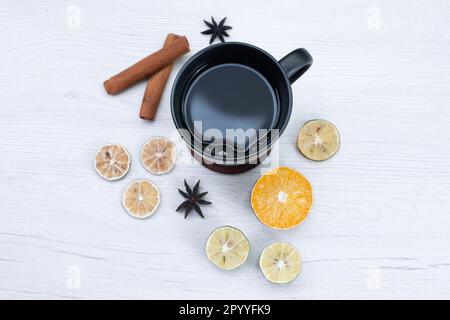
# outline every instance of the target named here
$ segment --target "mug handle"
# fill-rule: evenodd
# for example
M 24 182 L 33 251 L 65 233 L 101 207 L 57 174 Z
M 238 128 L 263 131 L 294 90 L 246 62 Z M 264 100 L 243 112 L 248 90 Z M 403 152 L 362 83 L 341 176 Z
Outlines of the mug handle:
M 303 48 L 300 48 L 293 51 L 284 57 L 279 61 L 280 64 L 284 70 L 291 84 L 293 83 L 310 68 L 313 62 L 313 58 L 312 57 L 307 50 Z

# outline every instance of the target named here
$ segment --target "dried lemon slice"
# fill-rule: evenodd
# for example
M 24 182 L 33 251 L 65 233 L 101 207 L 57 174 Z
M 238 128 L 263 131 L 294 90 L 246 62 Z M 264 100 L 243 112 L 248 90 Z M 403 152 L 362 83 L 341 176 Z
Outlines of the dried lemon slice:
M 297 145 L 300 151 L 306 158 L 317 161 L 322 161 L 330 158 L 338 151 L 340 143 L 340 137 L 337 128 L 331 123 L 325 120 L 317 120 L 312 120 L 305 123 L 298 134 Z
M 289 229 L 298 225 L 305 219 L 309 212 L 313 202 L 312 192 L 312 188 L 308 180 L 296 170 L 286 167 L 278 167 L 269 171 L 259 178 L 252 190 L 251 197 L 251 205 L 255 214 L 262 223 L 271 228 L 276 229 Z
M 142 148 L 141 153 L 141 160 L 144 166 L 151 174 L 158 175 L 164 174 L 169 172 L 173 167 L 175 163 L 176 159 L 176 147 L 174 143 L 169 139 L 164 137 L 153 137 L 146 141 L 146 142 Z
M 158 207 L 160 200 L 160 195 L 159 190 L 151 181 L 147 180 L 138 180 L 140 181 L 135 181 L 129 184 L 123 194 L 122 202 L 124 207 L 128 214 L 136 218 L 144 219 L 154 214 Z
M 236 268 L 243 264 L 247 259 L 249 252 L 249 242 L 241 231 L 233 227 L 225 226 L 216 229 L 212 232 L 207 241 L 206 248 L 207 257 L 211 262 L 220 268 L 226 270 L 231 270 Z
M 259 264 L 261 270 L 266 278 L 272 283 L 281 284 L 288 283 L 294 280 L 301 272 L 301 256 L 297 249 L 291 244 L 284 242 L 275 242 L 264 249 L 261 254 Z
M 111 181 L 120 179 L 124 177 L 127 173 L 129 171 L 131 159 L 130 156 L 125 148 L 118 144 L 109 144 L 103 146 L 99 149 L 97 151 L 94 158 L 94 166 L 97 173 L 102 177 L 107 180 Z

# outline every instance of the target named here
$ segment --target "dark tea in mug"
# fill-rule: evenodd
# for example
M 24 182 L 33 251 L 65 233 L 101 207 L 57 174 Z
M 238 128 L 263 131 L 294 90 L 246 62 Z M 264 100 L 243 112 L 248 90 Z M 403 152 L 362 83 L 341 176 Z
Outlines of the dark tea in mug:
M 210 134 L 218 132 L 210 129 L 217 129 L 223 137 L 227 136 L 227 130 L 242 129 L 250 135 L 262 129 L 268 130 L 274 126 L 278 118 L 278 102 L 274 90 L 266 78 L 258 71 L 245 65 L 234 63 L 228 63 L 215 66 L 199 74 L 191 84 L 187 91 L 183 111 L 185 121 L 191 132 L 201 136 L 205 142 L 214 139 Z M 197 121 L 201 121 L 201 132 L 194 132 L 198 127 L 193 124 Z

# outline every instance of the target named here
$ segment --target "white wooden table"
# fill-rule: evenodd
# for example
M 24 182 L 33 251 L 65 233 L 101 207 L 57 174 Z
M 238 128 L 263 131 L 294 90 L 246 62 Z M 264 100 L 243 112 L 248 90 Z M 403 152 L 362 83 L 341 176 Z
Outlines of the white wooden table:
M 0 298 L 187 298 L 288 298 L 450 298 L 450 35 L 450 3 L 445 0 L 419 1 L 358 0 L 330 1 L 211 1 L 126 0 L 118 1 L 23 1 L 3 0 L 0 4 L 0 232 Z M 177 62 L 168 85 L 189 55 L 208 45 L 209 38 L 200 34 L 211 15 L 219 19 L 227 15 L 232 40 L 249 42 L 264 48 L 278 58 L 298 47 L 306 47 L 316 59 L 314 65 L 293 88 L 294 109 L 289 125 L 280 142 L 280 163 L 300 170 L 313 184 L 316 202 L 308 219 L 300 228 L 286 232 L 270 231 L 254 217 L 249 202 L 250 190 L 261 172 L 257 169 L 238 176 L 215 174 L 197 164 L 180 162 L 170 174 L 156 177 L 145 172 L 138 158 L 140 147 L 152 135 L 171 136 L 174 130 L 169 109 L 169 89 L 165 93 L 155 122 L 142 121 L 137 115 L 145 84 L 140 84 L 114 98 L 105 94 L 102 81 L 161 46 L 168 32 L 188 35 L 193 52 Z M 248 262 L 237 271 L 223 272 L 208 262 L 204 253 L 204 243 L 211 230 L 225 224 L 236 226 L 248 236 L 252 249 Z M 343 139 L 340 152 L 328 162 L 317 163 L 304 159 L 295 148 L 296 135 L 303 122 L 313 118 L 324 118 L 336 123 Z M 299 248 L 304 260 L 302 275 L 288 286 L 273 286 L 262 277 L 257 264 L 260 251 L 274 240 L 288 240 Z M 149 178 L 159 186 L 163 197 L 157 214 L 143 222 L 129 217 L 121 206 L 121 194 L 128 182 L 140 178 Z M 93 153 L 101 144 L 119 142 L 128 148 L 133 158 L 132 169 L 123 180 L 111 183 L 100 178 L 92 168 Z M 182 199 L 176 190 L 186 177 L 191 184 L 199 178 L 213 205 L 205 209 L 206 220 L 192 214 L 187 220 L 173 210 Z

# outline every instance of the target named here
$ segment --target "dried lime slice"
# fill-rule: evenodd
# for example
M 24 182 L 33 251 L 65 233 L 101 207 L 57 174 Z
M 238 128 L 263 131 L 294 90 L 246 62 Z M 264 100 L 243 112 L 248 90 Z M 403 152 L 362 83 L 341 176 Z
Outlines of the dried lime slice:
M 297 145 L 300 151 L 306 158 L 317 161 L 322 161 L 330 158 L 338 151 L 340 143 L 340 137 L 337 128 L 329 121 L 319 119 L 309 121 L 304 124 L 299 133 L 297 141 Z
M 129 154 L 126 149 L 122 146 L 118 144 L 110 144 L 102 146 L 99 150 L 98 148 L 94 158 L 94 167 L 96 171 L 99 175 L 105 179 L 110 181 L 117 180 L 122 178 L 126 175 L 130 168 L 131 159 Z
M 249 242 L 241 231 L 233 227 L 225 226 L 216 229 L 212 232 L 207 241 L 206 248 L 207 257 L 211 262 L 220 268 L 226 270 L 231 270 L 236 268 L 243 264 L 247 259 L 249 252 Z
M 144 219 L 154 214 L 157 209 L 159 205 L 160 199 L 160 195 L 159 190 L 151 181 L 147 180 L 138 180 L 130 183 L 124 192 L 122 200 L 122 203 L 127 213 L 136 218 Z
M 266 278 L 272 283 L 281 284 L 288 283 L 294 280 L 298 276 L 301 271 L 301 256 L 297 249 L 291 244 L 284 242 L 275 242 L 264 249 L 261 254 L 259 263 L 261 270 Z
M 146 141 L 146 142 L 142 148 L 141 153 L 141 160 L 145 168 L 152 174 L 157 175 L 161 175 L 167 173 L 172 170 L 176 160 L 176 147 L 174 143 L 169 139 L 165 137 L 153 137 Z

